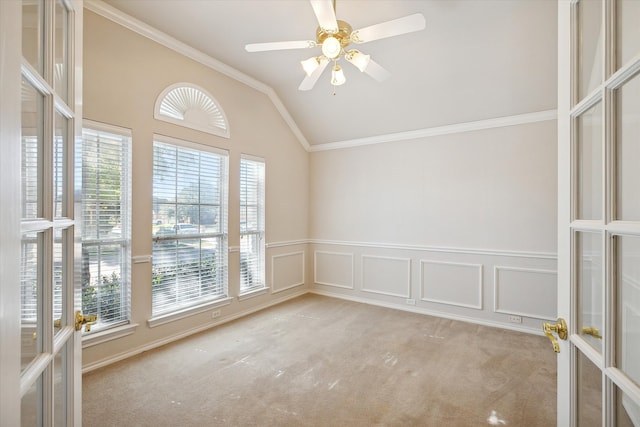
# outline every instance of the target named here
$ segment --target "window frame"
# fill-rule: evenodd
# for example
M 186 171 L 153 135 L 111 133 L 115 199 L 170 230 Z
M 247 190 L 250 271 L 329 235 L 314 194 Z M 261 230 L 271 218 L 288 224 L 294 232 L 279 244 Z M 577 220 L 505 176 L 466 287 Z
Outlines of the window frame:
M 239 169 L 239 203 L 240 219 L 239 223 L 240 227 L 240 265 L 239 278 L 240 282 L 239 287 L 240 291 L 239 298 L 261 294 L 267 290 L 265 261 L 266 255 L 266 243 L 265 239 L 266 221 L 266 162 L 264 158 L 254 156 L 246 154 L 241 154 Z M 257 262 L 252 270 L 252 278 L 257 277 L 257 284 L 250 286 L 245 286 L 243 282 L 246 276 L 247 264 L 246 259 L 243 265 L 243 256 L 246 257 L 243 245 L 243 237 L 248 237 L 250 236 L 257 237 L 258 241 L 257 254 L 253 255 L 254 261 L 257 256 Z M 259 165 L 258 176 L 256 180 L 255 198 L 250 201 L 254 203 L 248 203 L 248 194 L 245 194 L 246 190 L 243 186 L 243 166 L 245 162 Z M 251 229 L 243 228 L 242 222 L 243 214 L 243 210 L 247 210 L 251 206 L 255 206 L 256 212 L 256 227 Z M 245 219 L 247 215 L 245 211 L 244 215 Z
M 80 182 L 82 211 L 82 254 L 81 258 L 83 275 L 91 266 L 85 258 L 85 246 L 97 248 L 100 255 L 104 246 L 119 246 L 120 258 L 120 287 L 117 292 L 120 298 L 121 318 L 112 322 L 104 322 L 99 312 L 98 321 L 85 335 L 107 331 L 131 323 L 131 271 L 132 267 L 131 242 L 132 203 L 131 199 L 132 189 L 132 131 L 129 129 L 85 119 L 82 128 L 82 141 L 78 146 L 78 157 L 76 173 Z M 121 184 L 119 188 L 120 194 L 120 238 L 99 236 L 88 238 L 87 233 L 85 209 L 86 192 L 84 176 L 86 172 L 84 158 L 87 141 L 85 136 L 89 132 L 121 137 L 121 145 L 120 180 Z M 84 292 L 85 288 L 83 285 L 83 310 L 85 315 L 93 313 L 85 309 L 84 302 Z M 96 295 L 97 300 L 109 297 L 106 295 Z M 98 307 L 102 306 L 98 300 Z M 102 164 L 99 160 L 96 164 Z
M 178 303 L 159 310 L 155 307 L 153 295 L 157 288 L 152 284 L 151 318 L 147 321 L 149 326 L 153 327 L 230 303 L 228 281 L 228 198 L 229 176 L 229 151 L 212 146 L 158 134 L 154 134 L 152 150 L 153 150 L 153 161 L 155 166 L 155 151 L 157 144 L 174 147 L 179 150 L 200 152 L 220 156 L 222 169 L 219 185 L 219 207 L 217 221 L 219 232 L 207 232 L 199 230 L 195 233 L 184 234 L 178 233 L 166 235 L 156 235 L 157 229 L 152 234 L 152 252 L 158 242 L 165 242 L 200 239 L 219 239 L 216 269 L 220 268 L 220 277 L 218 287 L 223 291 L 219 294 L 206 296 L 199 300 L 195 299 L 186 303 Z M 152 194 L 154 209 L 156 204 L 155 169 L 154 165 L 152 188 Z M 152 256 L 152 281 L 155 276 L 156 262 L 157 257 Z M 176 180 L 177 183 L 179 171 L 175 164 Z M 200 202 L 192 204 L 199 207 L 206 204 Z M 174 225 L 178 224 L 177 213 Z M 198 252 L 202 255 L 202 247 Z M 173 203 L 178 204 L 177 198 Z

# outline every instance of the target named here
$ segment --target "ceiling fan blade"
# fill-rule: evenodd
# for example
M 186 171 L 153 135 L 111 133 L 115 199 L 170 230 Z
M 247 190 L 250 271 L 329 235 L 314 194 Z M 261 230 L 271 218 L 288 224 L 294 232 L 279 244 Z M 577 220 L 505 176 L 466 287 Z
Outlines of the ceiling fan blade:
M 338 27 L 334 9 L 333 4 L 331 0 L 310 0 L 311 5 L 313 9 L 317 19 L 320 27 L 325 30 L 329 32 L 338 32 Z
M 421 13 L 417 13 L 404 17 L 355 30 L 351 34 L 351 41 L 358 43 L 364 43 L 380 39 L 422 30 L 427 25 L 424 17 Z
M 376 62 L 370 59 L 368 64 L 364 71 L 366 73 L 379 82 L 381 82 L 385 80 L 391 76 L 390 72 L 381 66 Z
M 304 91 L 311 90 L 329 63 L 328 59 L 321 59 L 319 65 L 310 76 L 305 77 L 301 83 L 298 89 Z
M 277 50 L 296 49 L 310 48 L 318 46 L 314 41 L 306 40 L 301 41 L 295 41 L 273 42 L 246 44 L 245 49 L 248 52 L 256 52 Z

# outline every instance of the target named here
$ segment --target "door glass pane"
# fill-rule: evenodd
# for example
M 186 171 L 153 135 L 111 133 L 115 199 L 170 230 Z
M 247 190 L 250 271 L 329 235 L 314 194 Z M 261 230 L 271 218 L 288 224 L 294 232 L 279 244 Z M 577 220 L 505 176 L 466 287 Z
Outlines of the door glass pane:
M 44 425 L 43 415 L 41 402 L 43 401 L 42 397 L 43 391 L 43 375 L 41 375 L 34 383 L 22 398 L 21 403 L 21 426 L 26 427 L 35 427 Z
M 602 262 L 603 258 L 601 233 L 576 232 L 576 252 L 578 256 L 577 272 L 578 322 L 578 330 L 583 338 L 597 350 L 602 351 L 602 300 L 603 295 L 602 278 Z
M 616 165 L 617 177 L 616 200 L 616 219 L 640 221 L 640 193 L 637 188 L 640 181 L 640 75 L 639 73 L 617 91 L 617 128 Z
M 68 140 L 68 119 L 56 111 L 55 117 L 54 154 L 54 217 L 68 216 L 63 202 L 65 198 L 65 172 L 65 152 Z
M 43 209 L 42 202 L 37 195 L 42 194 L 43 184 L 43 117 L 44 97 L 33 86 L 23 79 L 22 84 L 22 137 L 22 189 L 22 218 L 29 219 L 43 217 Z
M 577 426 L 584 427 L 602 427 L 602 379 L 600 369 L 589 360 L 583 353 L 577 350 L 577 378 L 576 385 L 577 389 L 576 398 Z
M 602 125 L 602 106 L 599 102 L 577 118 L 577 142 L 576 146 L 577 156 L 577 181 L 576 185 L 577 197 L 577 219 L 597 220 L 602 218 L 602 148 L 603 144 Z
M 54 236 L 53 259 L 53 265 L 54 269 L 53 274 L 53 308 L 54 330 L 54 334 L 58 333 L 61 329 L 57 327 L 56 319 L 61 319 L 63 311 L 64 292 L 65 288 L 63 286 L 67 273 L 65 270 L 63 262 L 66 258 L 64 255 L 64 247 L 65 240 L 63 240 L 61 230 L 56 230 Z
M 640 237 L 621 236 L 616 238 L 617 246 L 617 275 L 618 311 L 618 330 L 616 351 L 618 367 L 632 380 L 640 386 L 640 250 Z
M 578 4 L 579 46 L 578 45 L 579 57 L 578 94 L 579 101 L 587 95 L 599 86 L 602 81 L 603 61 L 602 0 L 580 0 Z
M 44 13 L 43 0 L 24 0 L 22 3 L 22 52 L 24 58 L 42 75 L 43 71 L 43 53 Z
M 55 356 L 54 365 L 53 395 L 54 403 L 53 407 L 54 411 L 54 426 L 67 426 L 66 419 L 67 385 L 67 371 L 66 362 L 67 348 L 68 344 L 66 344 L 64 348 Z
M 617 36 L 618 44 L 617 48 L 618 64 L 618 68 L 624 65 L 632 58 L 640 52 L 640 25 L 637 24 L 640 22 L 640 1 L 636 0 L 618 0 L 617 5 Z
M 67 10 L 61 0 L 56 0 L 55 5 L 55 18 L 54 61 L 54 88 L 56 92 L 63 100 L 67 101 L 68 75 L 68 27 L 67 20 L 69 19 Z
M 38 261 L 42 258 L 43 238 L 42 233 L 27 233 L 22 235 L 21 254 L 21 362 L 22 371 L 26 368 L 42 350 L 42 336 L 40 308 L 38 304 L 38 299 L 41 283 L 41 272 L 38 268 Z
M 632 400 L 629 396 L 616 387 L 615 390 L 616 407 L 615 412 L 616 418 L 615 427 L 636 427 L 640 426 L 640 404 L 636 401 Z

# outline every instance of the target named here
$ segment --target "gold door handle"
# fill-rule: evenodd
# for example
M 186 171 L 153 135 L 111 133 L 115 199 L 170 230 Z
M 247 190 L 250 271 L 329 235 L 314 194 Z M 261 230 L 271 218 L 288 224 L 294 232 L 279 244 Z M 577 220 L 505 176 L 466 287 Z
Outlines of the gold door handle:
M 585 334 L 590 335 L 598 339 L 602 339 L 602 337 L 599 333 L 599 332 L 598 328 L 592 326 L 590 327 L 585 326 L 585 327 L 582 328 L 582 333 Z
M 552 342 L 553 348 L 556 353 L 560 353 L 560 348 L 559 344 L 557 340 L 553 334 L 553 332 L 557 333 L 558 337 L 563 340 L 566 340 L 568 336 L 568 331 L 566 322 L 563 318 L 559 318 L 556 324 L 553 324 L 546 322 L 543 323 L 543 331 L 550 340 Z
M 97 315 L 83 315 L 80 311 L 76 311 L 75 318 L 75 330 L 80 331 L 85 324 L 85 331 L 89 333 L 92 324 L 96 322 L 98 317 Z

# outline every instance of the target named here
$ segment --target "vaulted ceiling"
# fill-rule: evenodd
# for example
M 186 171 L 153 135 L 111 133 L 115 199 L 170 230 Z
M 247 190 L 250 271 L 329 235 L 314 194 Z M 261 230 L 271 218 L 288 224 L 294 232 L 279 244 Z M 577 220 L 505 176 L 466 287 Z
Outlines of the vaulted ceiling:
M 334 97 L 328 68 L 311 91 L 299 91 L 298 87 L 305 75 L 299 62 L 319 53 L 320 48 L 248 53 L 243 47 L 249 43 L 296 40 L 314 40 L 317 22 L 310 3 L 305 0 L 105 0 L 106 4 L 149 25 L 272 88 L 310 145 L 345 142 L 461 123 L 556 109 L 556 50 L 557 3 L 553 0 L 336 0 L 336 18 L 349 22 L 355 29 L 421 12 L 426 20 L 426 30 L 358 45 L 358 49 L 367 54 L 391 73 L 391 78 L 379 83 L 342 60 L 347 82 L 337 88 Z

